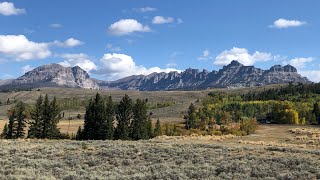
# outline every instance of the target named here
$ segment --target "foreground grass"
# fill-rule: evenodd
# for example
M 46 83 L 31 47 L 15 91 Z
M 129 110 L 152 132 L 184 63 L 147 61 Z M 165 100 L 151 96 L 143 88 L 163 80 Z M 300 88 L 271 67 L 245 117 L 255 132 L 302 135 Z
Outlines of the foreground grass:
M 59 141 L 4 140 L 0 140 L 0 179 L 254 179 L 258 178 L 279 179 L 320 179 L 320 150 L 315 150 L 258 146 L 243 146 L 219 143 L 215 141 L 198 142 L 198 143 L 188 141 L 172 142 L 157 140 L 132 142 L 126 141 Z

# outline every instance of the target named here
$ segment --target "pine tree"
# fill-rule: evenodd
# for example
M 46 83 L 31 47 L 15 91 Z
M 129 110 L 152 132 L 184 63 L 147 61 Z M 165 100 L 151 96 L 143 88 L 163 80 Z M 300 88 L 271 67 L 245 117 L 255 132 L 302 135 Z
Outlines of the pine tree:
M 105 103 L 103 99 L 100 95 L 101 94 L 97 93 L 94 100 L 93 107 L 94 122 L 94 126 L 93 128 L 95 132 L 94 133 L 93 139 L 100 140 L 104 140 L 106 139 L 107 131 L 106 115 L 105 114 L 106 110 Z
M 28 138 L 41 138 L 41 133 L 42 127 L 41 125 L 42 121 L 43 101 L 43 97 L 40 95 L 36 102 L 35 106 L 30 113 L 31 117 L 30 125 L 28 133 Z
M 91 98 L 87 107 L 86 106 L 86 111 L 84 119 L 85 119 L 84 122 L 83 136 L 82 136 L 84 140 L 93 139 L 95 135 L 95 131 L 94 127 L 95 125 L 95 121 L 93 112 L 94 110 L 93 99 Z
M 51 103 L 49 102 L 48 95 L 46 95 L 42 106 L 42 112 L 41 116 L 42 116 L 41 126 L 42 130 L 41 134 L 41 138 L 47 138 L 51 139 L 55 138 L 59 138 L 60 134 L 60 132 L 58 128 L 57 127 L 59 120 L 57 117 L 58 116 L 60 112 L 55 97 Z
M 8 127 L 7 122 L 4 126 L 3 130 L 0 136 L 0 138 L 6 138 L 7 133 L 8 131 Z
M 110 95 L 107 99 L 106 104 L 106 123 L 105 127 L 106 133 L 106 139 L 113 139 L 114 133 L 114 117 L 115 113 L 114 110 L 114 106 L 113 101 L 111 96 Z
M 15 138 L 23 138 L 25 134 L 24 129 L 26 126 L 26 122 L 25 118 L 26 118 L 25 112 L 26 108 L 24 103 L 20 101 L 15 107 L 16 111 L 16 120 L 17 124 L 16 122 L 15 133 Z
M 57 124 L 58 124 L 60 119 L 59 118 L 60 111 L 59 107 L 57 103 L 56 97 L 54 97 L 50 104 L 49 109 L 51 113 L 50 116 L 49 127 L 49 131 L 48 129 L 49 134 L 48 138 L 59 138 L 60 134 L 61 134 L 59 128 L 58 130 Z
M 6 134 L 5 138 L 7 139 L 11 139 L 14 138 L 14 134 L 15 118 L 16 115 L 15 108 L 12 108 L 8 110 L 9 121 L 7 134 Z
M 149 139 L 154 137 L 154 133 L 152 125 L 152 121 L 150 113 L 147 119 L 146 126 L 147 134 Z
M 147 122 L 147 106 L 145 101 L 143 100 L 137 99 L 135 104 L 133 108 L 133 118 L 131 130 L 130 137 L 135 140 L 144 139 L 148 139 Z
M 186 129 L 196 128 L 196 120 L 197 122 L 196 110 L 195 105 L 194 107 L 193 103 L 191 103 L 188 109 L 188 115 L 186 117 Z
M 127 94 L 122 99 L 117 107 L 116 118 L 118 122 L 115 132 L 115 138 L 124 140 L 129 139 L 129 129 L 131 121 L 132 115 L 132 101 Z
M 9 97 L 7 100 L 7 105 L 11 103 Z
M 80 126 L 79 127 L 77 131 L 76 138 L 75 136 L 76 140 L 83 140 L 84 138 L 83 136 L 83 132 Z
M 159 118 L 158 118 L 155 125 L 154 134 L 155 138 L 157 136 L 161 136 L 162 134 L 161 126 Z
M 320 108 L 318 102 L 314 103 L 314 104 L 312 113 L 315 114 L 317 121 L 319 121 L 320 117 Z

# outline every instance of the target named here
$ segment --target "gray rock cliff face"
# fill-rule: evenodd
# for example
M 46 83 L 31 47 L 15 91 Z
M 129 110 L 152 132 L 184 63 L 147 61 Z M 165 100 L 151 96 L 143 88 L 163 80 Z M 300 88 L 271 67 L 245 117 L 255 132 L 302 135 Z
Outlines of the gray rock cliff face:
M 48 85 L 51 86 L 58 86 L 71 87 L 91 89 L 98 89 L 99 87 L 97 83 L 90 78 L 89 74 L 78 66 L 73 67 L 71 68 L 62 66 L 58 64 L 47 64 L 49 65 L 44 65 L 36 68 L 26 73 L 22 76 L 12 81 L 10 85 L 21 85 L 25 84 L 37 86 L 39 87 Z
M 291 82 L 298 83 L 310 83 L 310 81 L 306 78 L 297 73 L 297 69 L 295 67 L 288 65 L 286 66 L 276 65 L 267 70 L 263 70 L 259 68 L 255 68 L 254 66 L 245 66 L 237 61 L 233 61 L 228 65 L 217 71 L 210 72 L 206 70 L 200 71 L 197 69 L 192 69 L 190 68 L 180 73 L 176 72 L 164 73 L 154 73 L 144 76 L 145 75 L 130 76 L 116 81 L 99 83 L 102 88 L 123 89 L 152 90 L 178 90 L 183 89 L 187 90 L 198 89 L 204 89 L 218 87 L 245 87 L 287 83 Z

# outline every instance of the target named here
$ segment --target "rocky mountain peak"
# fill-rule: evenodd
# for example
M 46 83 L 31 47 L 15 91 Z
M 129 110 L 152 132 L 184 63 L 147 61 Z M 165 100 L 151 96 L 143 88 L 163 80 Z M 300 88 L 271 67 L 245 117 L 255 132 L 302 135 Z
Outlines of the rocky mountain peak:
M 93 89 L 98 89 L 99 87 L 97 83 L 90 78 L 89 74 L 78 66 L 72 67 L 73 68 L 63 66 L 58 64 L 49 64 L 40 66 L 26 73 L 22 76 L 12 81 L 10 85 L 27 85 L 31 87 L 42 86 L 56 86 L 75 87 Z

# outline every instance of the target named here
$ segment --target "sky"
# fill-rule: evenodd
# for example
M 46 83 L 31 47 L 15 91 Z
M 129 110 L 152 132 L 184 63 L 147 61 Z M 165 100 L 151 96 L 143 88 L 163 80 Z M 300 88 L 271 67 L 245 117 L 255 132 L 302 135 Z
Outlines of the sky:
M 320 82 L 320 15 L 319 11 L 320 0 L 312 0 L 305 1 L 297 0 L 248 0 L 244 1 L 230 0 L 190 0 L 186 1 L 180 0 L 119 0 L 115 1 L 95 0 L 27 0 L 20 0 L 0 1 L 0 79 L 16 78 L 38 66 L 51 63 L 58 63 L 68 68 L 77 65 L 86 70 L 91 76 L 102 80 L 114 80 L 132 75 L 160 72 L 180 71 L 190 68 L 213 70 L 217 70 L 228 64 L 233 60 L 237 60 L 245 65 L 253 65 L 263 69 L 267 69 L 276 64 L 285 65 L 289 64 L 295 66 L 302 75 L 315 82 Z

